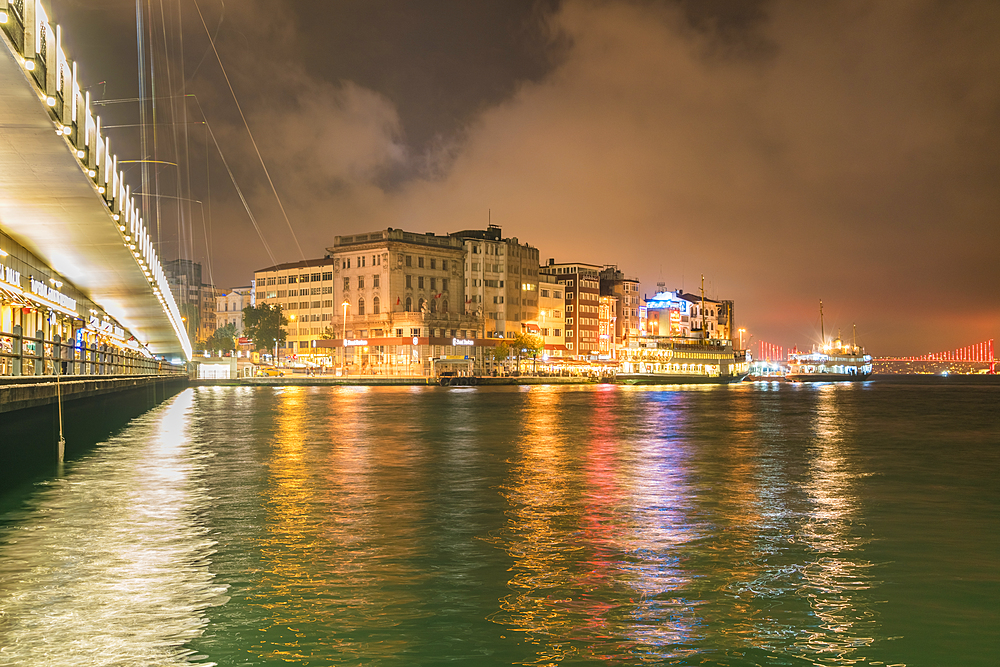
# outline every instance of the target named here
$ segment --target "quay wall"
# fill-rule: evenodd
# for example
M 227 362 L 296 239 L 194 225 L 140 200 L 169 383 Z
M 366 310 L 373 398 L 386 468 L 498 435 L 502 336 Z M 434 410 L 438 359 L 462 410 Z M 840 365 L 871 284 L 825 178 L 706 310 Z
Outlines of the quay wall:
M 187 375 L 130 376 L 60 377 L 59 388 L 62 394 L 63 426 L 67 462 L 123 427 L 131 420 L 188 386 Z M 59 422 L 55 377 L 4 377 L 0 383 L 0 494 L 42 475 L 51 475 L 56 469 L 58 458 Z
M 192 386 L 440 386 L 440 378 L 408 376 L 354 376 L 344 377 L 286 376 L 284 377 L 260 377 L 225 379 L 199 379 L 191 381 Z M 528 376 L 508 377 L 475 377 L 476 386 L 580 384 L 594 384 L 596 380 L 584 377 L 536 376 Z M 455 380 L 467 380 L 472 378 L 455 378 Z

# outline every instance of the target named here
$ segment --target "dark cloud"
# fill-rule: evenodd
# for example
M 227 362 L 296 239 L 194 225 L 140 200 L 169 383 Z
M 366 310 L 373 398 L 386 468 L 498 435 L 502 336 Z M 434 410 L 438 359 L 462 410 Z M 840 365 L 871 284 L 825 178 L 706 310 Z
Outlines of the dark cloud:
M 440 232 L 494 222 L 556 259 L 618 264 L 651 291 L 658 280 L 693 290 L 703 272 L 712 295 L 736 299 L 738 318 L 762 340 L 805 345 L 818 327 L 817 300 L 825 299 L 828 327 L 858 325 L 859 336 L 878 353 L 914 353 L 953 347 L 995 336 L 1000 315 L 996 294 L 1000 165 L 1000 5 L 990 2 L 739 2 L 531 3 L 227 2 L 218 46 L 304 253 L 318 256 L 335 235 L 390 226 Z M 214 60 L 193 4 L 183 3 L 186 71 L 198 73 L 191 82 L 279 261 L 298 259 L 296 248 Z M 74 54 L 123 98 L 129 74 L 120 63 L 135 52 L 134 4 L 56 3 L 75 20 L 66 28 Z M 211 164 L 213 262 L 217 282 L 237 285 L 269 262 L 216 156 L 206 155 L 204 138 L 187 142 L 192 164 Z M 183 228 L 163 240 L 204 259 L 204 244 Z M 205 170 L 192 166 L 192 197 L 208 202 Z M 211 31 L 219 24 L 220 6 L 199 1 Z M 83 43 L 75 25 L 87 26 Z

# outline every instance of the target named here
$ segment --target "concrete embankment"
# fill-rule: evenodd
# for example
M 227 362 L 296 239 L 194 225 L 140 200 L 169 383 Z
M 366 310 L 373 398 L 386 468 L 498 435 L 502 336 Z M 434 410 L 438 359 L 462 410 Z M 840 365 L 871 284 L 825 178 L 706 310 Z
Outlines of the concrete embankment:
M 192 385 L 216 386 L 220 385 L 235 386 L 440 386 L 442 381 L 438 378 L 396 376 L 350 376 L 346 377 L 328 376 L 304 376 L 294 375 L 279 377 L 261 377 L 217 380 L 213 379 L 191 380 Z M 458 386 L 544 385 L 591 384 L 596 382 L 594 378 L 580 377 L 542 376 L 490 377 L 460 377 L 448 378 Z
M 66 376 L 59 379 L 58 388 L 54 377 L 0 378 L 0 490 L 46 472 L 57 463 L 59 428 L 58 393 L 62 396 L 63 427 L 67 460 L 107 437 L 147 410 L 183 389 L 189 383 L 186 376 Z

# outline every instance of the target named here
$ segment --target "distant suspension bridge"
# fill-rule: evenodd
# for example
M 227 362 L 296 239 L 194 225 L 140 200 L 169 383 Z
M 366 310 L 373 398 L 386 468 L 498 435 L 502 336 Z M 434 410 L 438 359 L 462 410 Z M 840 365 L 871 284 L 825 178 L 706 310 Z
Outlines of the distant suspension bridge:
M 959 362 L 989 364 L 991 374 L 995 372 L 997 360 L 994 353 L 994 338 L 985 341 L 948 351 L 929 353 L 921 356 L 899 357 L 876 357 L 875 362 Z M 786 347 L 758 340 L 753 351 L 756 359 L 768 362 L 787 362 L 787 352 Z

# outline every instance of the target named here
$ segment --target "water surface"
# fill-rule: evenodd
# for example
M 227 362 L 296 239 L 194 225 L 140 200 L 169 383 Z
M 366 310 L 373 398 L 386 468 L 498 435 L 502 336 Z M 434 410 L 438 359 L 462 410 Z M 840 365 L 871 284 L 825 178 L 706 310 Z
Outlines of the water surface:
M 615 386 L 467 388 L 204 387 L 186 390 L 20 496 L 5 496 L 0 522 L 0 665 L 436 665 L 445 663 L 479 665 L 995 665 L 1000 643 L 1000 386 L 990 378 L 844 384 L 645 388 Z

